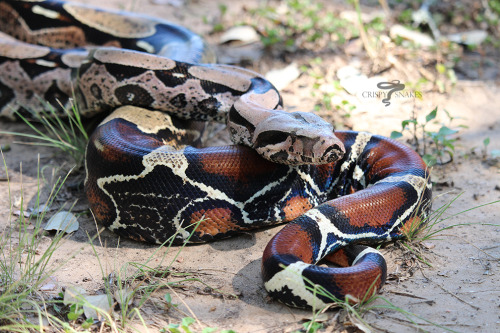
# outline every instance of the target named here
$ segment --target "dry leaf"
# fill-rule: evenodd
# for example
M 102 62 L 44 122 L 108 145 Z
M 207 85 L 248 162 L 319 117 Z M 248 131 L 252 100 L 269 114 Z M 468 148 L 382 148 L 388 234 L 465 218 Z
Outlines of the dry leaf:
M 278 90 L 281 90 L 287 86 L 296 79 L 300 76 L 300 71 L 296 63 L 293 63 L 288 66 L 284 68 L 272 70 L 266 73 L 265 78 L 271 82 Z
M 257 42 L 260 40 L 259 36 L 254 28 L 250 26 L 236 26 L 229 29 L 221 35 L 220 40 L 221 44 L 233 41 L 237 41 L 243 44 L 247 44 Z
M 397 24 L 390 28 L 390 34 L 391 38 L 395 39 L 396 37 L 400 37 L 404 39 L 412 41 L 414 43 L 423 47 L 430 47 L 435 45 L 434 41 L 429 35 L 416 31 L 411 30 L 401 25 Z
M 122 306 L 123 302 L 127 302 L 127 305 L 131 305 L 134 299 L 134 290 L 133 290 L 126 288 L 121 288 L 114 291 L 114 297 L 119 305 Z
M 84 288 L 77 286 L 71 286 L 67 287 L 64 293 L 63 304 L 66 305 L 77 303 L 86 295 L 86 291 Z
M 107 295 L 93 295 L 91 296 L 85 296 L 84 298 L 86 301 L 84 305 L 83 304 L 84 313 L 87 318 L 102 319 L 100 312 L 104 312 L 109 313 L 111 309 L 110 302 Z M 95 307 L 96 308 L 103 311 L 96 311 Z
M 488 37 L 488 33 L 486 31 L 480 30 L 473 30 L 465 32 L 452 34 L 447 35 L 446 38 L 451 41 L 457 43 L 467 45 L 479 45 Z
M 66 211 L 60 211 L 52 216 L 49 220 L 44 228 L 46 230 L 63 231 L 67 233 L 71 233 L 79 229 L 79 224 L 75 215 L 70 212 Z

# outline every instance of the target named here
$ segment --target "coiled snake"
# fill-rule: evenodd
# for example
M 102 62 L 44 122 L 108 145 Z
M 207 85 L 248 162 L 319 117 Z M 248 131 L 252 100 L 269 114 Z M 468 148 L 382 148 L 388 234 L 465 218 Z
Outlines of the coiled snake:
M 289 222 L 270 242 L 264 252 L 261 268 L 265 287 L 271 295 L 292 306 L 320 306 L 330 300 L 310 290 L 314 284 L 320 285 L 336 297 L 343 298 L 347 293 L 360 299 L 375 292 L 384 282 L 386 273 L 385 262 L 377 251 L 355 245 L 359 243 L 376 243 L 400 238 L 402 229 L 421 219 L 427 212 L 431 195 L 431 188 L 425 164 L 415 152 L 400 143 L 368 133 L 334 132 L 332 126 L 312 113 L 283 111 L 281 97 L 275 88 L 259 74 L 237 67 L 204 63 L 208 52 L 201 38 L 184 28 L 159 19 L 122 12 L 113 12 L 60 1 L 0 1 L 0 29 L 18 40 L 2 40 L 0 47 L 0 110 L 2 116 L 13 118 L 16 111 L 22 114 L 45 107 L 42 100 L 50 103 L 56 108 L 69 105 L 73 86 L 82 115 L 89 116 L 99 112 L 111 113 L 92 134 L 87 148 L 85 190 L 96 220 L 120 235 L 147 242 L 161 243 L 173 238 L 174 243 L 209 241 L 252 229 L 278 223 Z M 235 146 L 200 148 L 200 120 L 226 122 Z M 323 267 L 315 264 L 324 259 L 346 267 Z

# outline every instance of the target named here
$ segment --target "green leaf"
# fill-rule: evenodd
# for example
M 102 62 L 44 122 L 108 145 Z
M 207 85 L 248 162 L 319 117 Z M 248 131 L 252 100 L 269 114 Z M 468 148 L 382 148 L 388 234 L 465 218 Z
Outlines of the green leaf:
M 213 32 L 221 32 L 225 29 L 224 28 L 223 24 L 219 23 L 215 23 L 217 24 L 214 24 L 213 29 L 212 27 Z
M 318 322 L 309 322 L 311 321 L 303 323 L 303 326 L 307 333 L 315 333 L 319 330 L 323 328 L 323 324 Z
M 91 327 L 93 324 L 94 320 L 93 318 L 89 318 L 83 322 L 81 326 L 83 329 L 87 329 Z
M 82 315 L 84 311 L 82 307 L 81 309 L 76 308 L 76 305 L 72 305 L 71 307 L 71 311 L 67 314 L 68 319 L 72 321 L 75 320 L 76 320 Z
M 183 330 L 187 333 L 191 333 L 191 329 L 190 331 L 189 326 L 195 322 L 195 319 L 191 317 L 184 317 L 181 322 L 181 326 Z
M 486 148 L 490 143 L 490 138 L 488 137 L 483 140 L 483 144 Z
M 446 136 L 450 135 L 455 134 L 459 131 L 457 130 L 451 129 L 446 126 L 443 126 L 439 129 L 438 134 L 438 135 L 442 136 Z
M 205 327 L 204 329 L 203 327 L 202 333 L 211 333 L 217 331 L 217 330 L 216 326 L 215 328 L 209 327 Z
M 170 293 L 168 293 L 164 295 L 164 298 L 166 302 L 168 307 L 178 307 L 178 304 L 176 304 L 172 303 L 172 297 Z
M 227 11 L 227 5 L 223 4 L 219 4 L 219 9 L 221 16 L 225 15 Z
M 407 125 L 412 124 L 417 124 L 417 121 L 414 119 L 406 119 L 408 120 L 403 120 L 401 124 L 402 126 L 403 131 L 407 126 Z
M 59 314 L 61 311 L 61 307 L 56 304 L 53 304 L 53 308 L 55 312 Z
M 436 63 L 436 70 L 439 72 L 437 73 L 444 74 L 446 71 L 446 66 L 442 64 L 438 63 L 437 65 Z
M 429 168 L 437 163 L 437 161 L 436 157 L 430 154 L 426 154 L 422 156 L 422 158 L 427 165 Z
M 167 327 L 168 331 L 172 333 L 182 333 L 182 331 L 178 329 L 180 325 L 178 324 L 169 324 Z
M 437 112 L 437 107 L 429 113 L 426 117 L 426 122 L 429 122 L 436 118 Z
M 437 162 L 437 155 L 435 156 L 431 154 L 426 154 L 422 155 L 422 158 L 427 165 L 429 167 L 434 166 Z
M 449 151 L 448 152 L 451 156 L 453 151 L 454 152 L 455 147 L 454 144 L 455 140 L 447 140 L 443 142 L 443 144 L 444 146 L 449 148 L 451 150 Z
M 427 136 L 433 140 L 434 141 L 439 141 L 439 137 L 438 133 L 434 132 L 432 132 L 426 131 L 425 134 Z
M 390 135 L 390 138 L 393 139 L 397 139 L 402 137 L 404 135 L 400 132 L 396 131 L 392 131 Z
M 67 314 L 68 319 L 71 321 L 78 319 L 78 315 L 74 314 L 76 313 L 71 312 Z

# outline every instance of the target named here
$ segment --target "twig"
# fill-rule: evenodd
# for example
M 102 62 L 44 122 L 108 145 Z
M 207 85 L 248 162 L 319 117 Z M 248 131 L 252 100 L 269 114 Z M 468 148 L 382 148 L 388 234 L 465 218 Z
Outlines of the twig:
M 389 290 L 388 292 L 392 293 L 396 295 L 408 297 L 415 298 L 423 300 L 427 302 L 428 302 L 432 301 L 426 298 L 415 295 L 409 293 L 394 291 Z
M 358 18 L 356 22 L 359 30 L 359 33 L 365 49 L 369 57 L 373 60 L 377 58 L 377 53 L 373 48 L 364 28 L 364 27 L 361 16 L 361 12 L 359 2 L 359 0 L 355 0 L 354 3 Z

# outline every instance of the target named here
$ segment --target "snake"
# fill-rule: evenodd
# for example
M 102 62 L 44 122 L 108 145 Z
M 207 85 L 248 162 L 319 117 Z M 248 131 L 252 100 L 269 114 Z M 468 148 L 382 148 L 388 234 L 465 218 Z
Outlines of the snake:
M 401 239 L 406 231 L 425 221 L 429 213 L 432 191 L 428 168 L 418 154 L 406 145 L 369 132 L 335 131 L 330 123 L 311 112 L 285 110 L 278 90 L 260 74 L 244 68 L 214 63 L 211 49 L 200 36 L 183 27 L 158 18 L 122 11 L 113 11 L 65 1 L 10 1 L 0 0 L 0 28 L 4 33 L 0 45 L 0 115 L 4 118 L 30 117 L 49 107 L 59 117 L 75 102 L 82 117 L 105 116 L 90 137 L 85 154 L 85 192 L 95 220 L 120 236 L 156 244 L 177 244 L 207 242 L 278 224 L 284 225 L 265 247 L 261 265 L 263 284 L 269 295 L 292 307 L 323 307 L 335 298 L 357 302 L 378 292 L 386 280 L 387 265 L 379 251 L 368 246 Z M 203 146 L 203 138 L 206 122 L 219 122 L 226 125 L 233 144 L 225 146 Z

